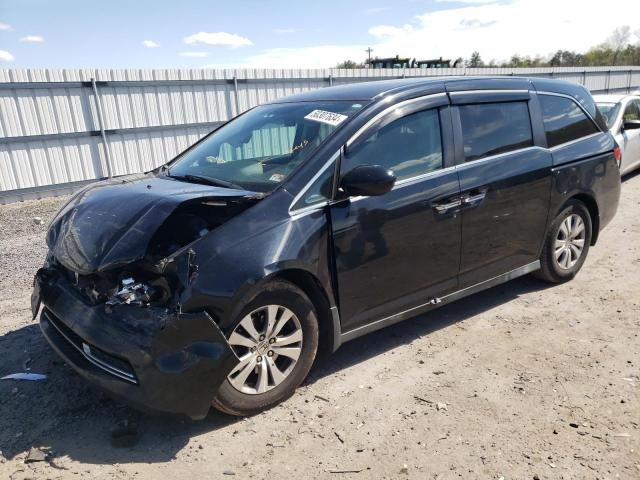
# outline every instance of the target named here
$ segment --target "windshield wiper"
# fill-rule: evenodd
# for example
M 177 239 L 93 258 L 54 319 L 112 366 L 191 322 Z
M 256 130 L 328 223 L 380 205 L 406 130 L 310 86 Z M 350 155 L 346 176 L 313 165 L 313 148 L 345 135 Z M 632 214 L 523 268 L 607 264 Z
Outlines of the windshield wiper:
M 188 174 L 183 175 L 167 175 L 171 178 L 174 178 L 178 180 L 181 180 L 194 183 L 207 184 L 205 185 L 217 186 L 241 190 L 245 190 L 244 188 L 238 185 L 228 181 L 206 176 L 200 175 Z

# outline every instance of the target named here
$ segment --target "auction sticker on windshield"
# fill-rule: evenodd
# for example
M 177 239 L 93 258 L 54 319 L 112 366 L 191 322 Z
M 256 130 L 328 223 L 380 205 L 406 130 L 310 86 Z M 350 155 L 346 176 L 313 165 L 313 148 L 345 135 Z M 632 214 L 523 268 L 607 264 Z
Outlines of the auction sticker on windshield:
M 306 119 L 323 123 L 328 124 L 333 126 L 337 126 L 349 117 L 345 115 L 321 110 L 314 110 L 304 117 Z

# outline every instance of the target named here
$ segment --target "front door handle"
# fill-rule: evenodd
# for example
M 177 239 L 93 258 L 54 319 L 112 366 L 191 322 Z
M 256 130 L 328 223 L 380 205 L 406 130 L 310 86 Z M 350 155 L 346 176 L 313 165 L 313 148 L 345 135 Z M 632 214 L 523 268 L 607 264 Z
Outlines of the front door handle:
M 455 199 L 451 199 L 443 202 L 437 203 L 434 206 L 435 211 L 439 214 L 443 214 L 450 213 L 452 210 L 457 209 L 462 205 L 462 201 L 459 197 Z

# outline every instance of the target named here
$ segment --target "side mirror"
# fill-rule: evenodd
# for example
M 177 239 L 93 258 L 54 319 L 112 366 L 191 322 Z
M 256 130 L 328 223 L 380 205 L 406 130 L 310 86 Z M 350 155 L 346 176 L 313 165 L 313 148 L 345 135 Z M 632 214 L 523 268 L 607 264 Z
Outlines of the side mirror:
M 390 191 L 394 186 L 396 179 L 395 175 L 390 171 L 383 167 L 378 165 L 360 165 L 347 172 L 341 179 L 340 186 L 345 193 L 349 196 L 377 196 L 382 195 Z
M 640 129 L 640 120 L 628 120 L 623 123 L 623 129 L 625 130 L 629 130 Z

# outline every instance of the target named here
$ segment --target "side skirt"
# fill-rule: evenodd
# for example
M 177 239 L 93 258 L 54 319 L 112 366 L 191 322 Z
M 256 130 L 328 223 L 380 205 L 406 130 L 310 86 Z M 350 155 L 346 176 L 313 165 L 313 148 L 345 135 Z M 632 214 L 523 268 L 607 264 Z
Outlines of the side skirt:
M 334 342 L 333 351 L 337 350 L 339 346 L 346 342 L 380 329 L 389 326 L 433 309 L 479 292 L 492 287 L 498 285 L 540 269 L 540 261 L 537 260 L 533 262 L 477 284 L 454 292 L 444 296 L 429 299 L 426 303 L 373 322 L 343 333 L 340 330 L 340 323 L 337 308 L 333 307 L 332 312 L 334 335 Z

